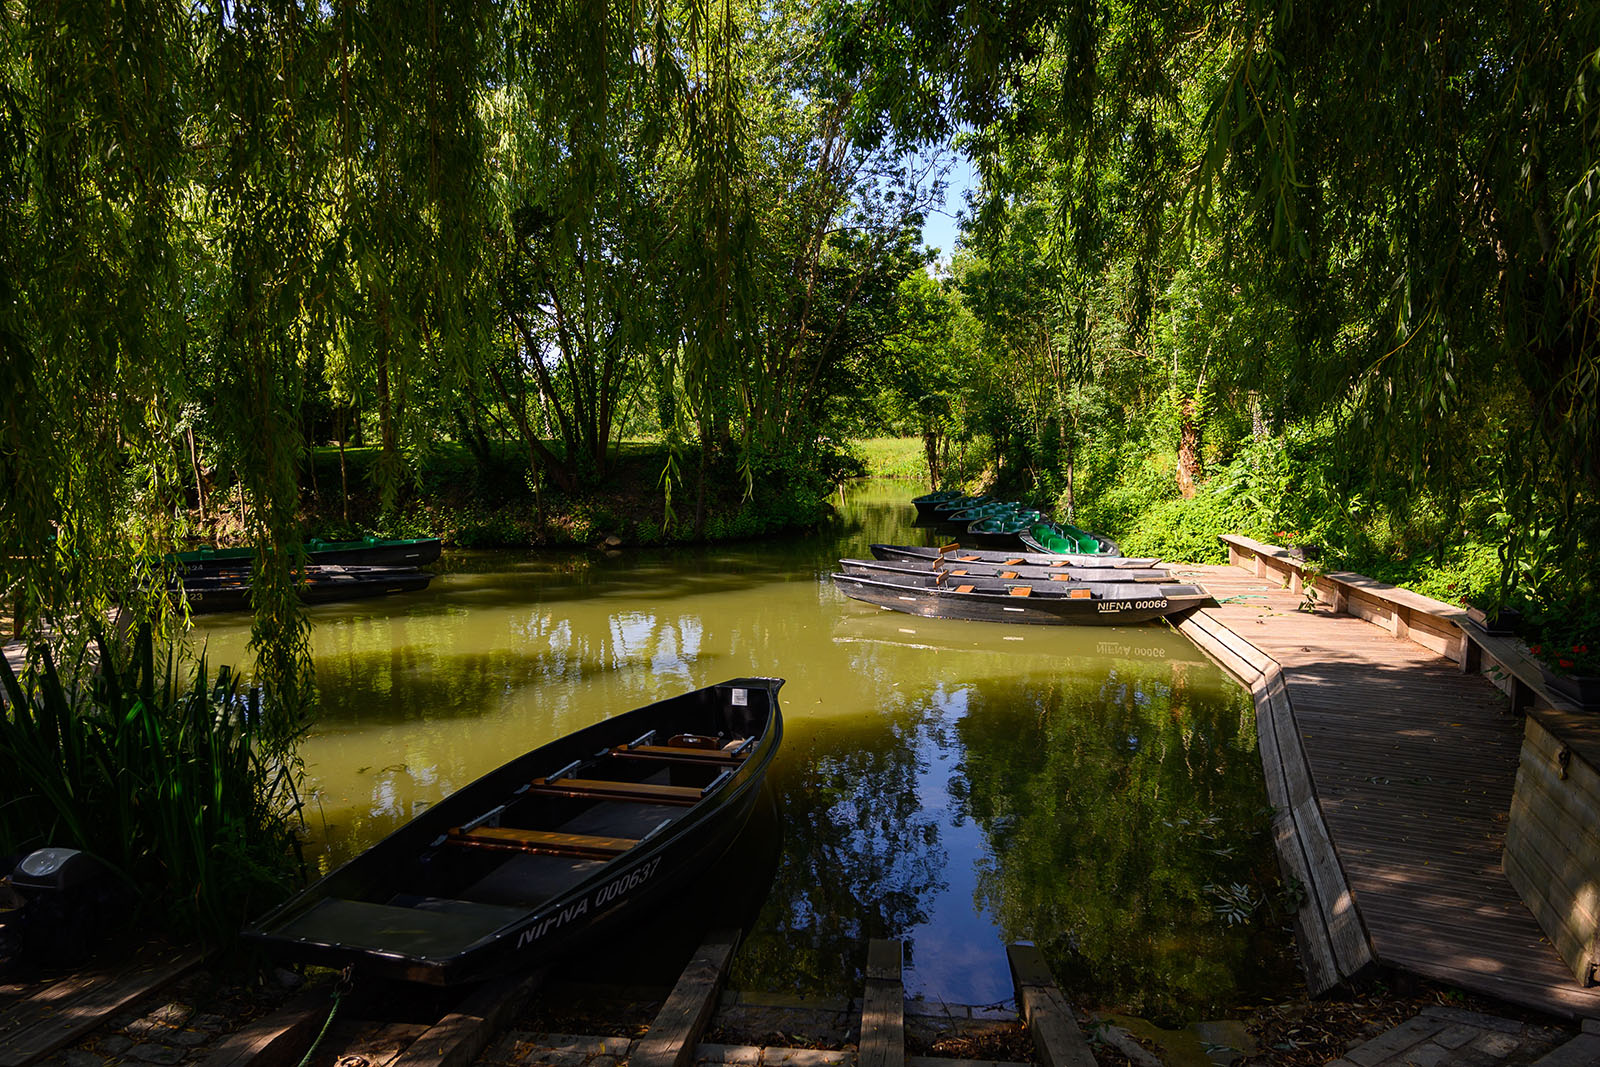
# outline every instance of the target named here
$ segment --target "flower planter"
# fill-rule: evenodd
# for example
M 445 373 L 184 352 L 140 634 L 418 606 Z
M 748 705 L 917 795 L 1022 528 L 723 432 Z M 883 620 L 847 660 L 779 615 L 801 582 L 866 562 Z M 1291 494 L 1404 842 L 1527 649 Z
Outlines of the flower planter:
M 1504 607 L 1497 610 L 1483 608 L 1469 604 L 1467 608 L 1468 618 L 1489 634 L 1502 635 L 1519 633 L 1522 621 L 1521 612 L 1514 608 Z
M 1547 686 L 1555 693 L 1575 703 L 1580 709 L 1600 711 L 1600 675 L 1573 675 L 1557 674 L 1547 670 L 1544 675 Z

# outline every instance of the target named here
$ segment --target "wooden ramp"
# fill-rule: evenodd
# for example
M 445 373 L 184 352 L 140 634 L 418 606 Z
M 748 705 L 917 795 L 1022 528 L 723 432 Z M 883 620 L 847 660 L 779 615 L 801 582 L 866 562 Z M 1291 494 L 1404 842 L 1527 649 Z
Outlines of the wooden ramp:
M 1307 883 L 1310 898 L 1298 924 L 1302 953 L 1314 992 L 1362 969 L 1364 946 L 1382 964 L 1560 1016 L 1600 1017 L 1600 988 L 1580 988 L 1502 872 L 1501 857 L 1522 738 L 1522 724 L 1501 692 L 1482 676 L 1463 674 L 1455 663 L 1360 619 L 1328 610 L 1300 611 L 1304 597 L 1236 566 L 1188 566 L 1177 570 L 1208 588 L 1222 604 L 1196 613 L 1177 625 L 1256 695 L 1264 765 L 1279 819 L 1277 844 L 1286 867 Z M 1297 802 L 1292 792 L 1298 786 L 1309 794 Z M 1304 781 L 1295 780 L 1297 759 Z

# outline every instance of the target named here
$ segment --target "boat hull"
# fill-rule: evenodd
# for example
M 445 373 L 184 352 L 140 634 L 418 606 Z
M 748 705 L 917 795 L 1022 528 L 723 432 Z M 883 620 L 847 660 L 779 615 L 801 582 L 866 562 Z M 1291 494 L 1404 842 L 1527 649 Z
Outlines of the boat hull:
M 304 545 L 308 561 L 317 565 L 395 567 L 412 568 L 425 566 L 438 560 L 442 551 L 442 541 L 437 538 L 346 542 L 308 542 Z M 208 549 L 179 553 L 171 557 L 185 576 L 254 569 L 254 550 L 245 548 L 212 550 Z
M 1161 562 L 1159 558 L 1086 555 L 1059 555 L 1051 553 L 1031 553 L 1020 551 L 988 550 L 955 548 L 948 550 L 923 546 L 872 544 L 871 550 L 875 558 L 882 560 L 908 560 L 933 561 L 942 557 L 954 565 L 956 561 L 977 563 L 1020 564 L 1050 566 L 1065 562 L 1068 566 L 1094 568 L 1150 568 Z
M 1065 591 L 1043 588 L 1047 583 L 971 583 L 969 587 L 884 581 L 864 576 L 838 573 L 831 576 L 836 587 L 845 595 L 865 603 L 920 616 L 974 621 L 1054 625 L 1131 625 L 1151 621 L 1212 603 L 1212 598 L 1197 586 L 1126 583 L 1110 583 L 1083 586 L 1091 595 L 1082 598 L 1067 595 Z M 1032 595 L 1013 596 L 1010 589 L 1028 585 Z
M 738 835 L 758 800 L 763 778 L 781 743 L 782 723 L 776 697 L 782 679 L 748 678 L 725 682 L 613 717 L 528 752 L 445 799 L 245 930 L 246 937 L 282 957 L 426 984 L 452 985 L 535 967 L 560 955 L 587 937 L 644 911 L 720 856 Z M 613 804 L 628 818 L 654 820 L 661 806 L 546 795 L 580 779 L 558 771 L 618 757 L 618 745 L 632 751 L 638 736 L 647 731 L 718 732 L 752 730 L 753 748 L 737 767 L 720 770 L 702 797 L 610 859 L 529 855 L 515 848 L 460 848 L 460 827 L 484 827 L 485 811 L 494 817 L 497 830 L 521 808 L 572 815 L 570 826 Z M 611 840 L 570 831 L 557 834 L 589 841 Z M 551 889 L 552 870 L 563 882 Z
M 1061 566 L 1038 566 L 971 563 L 928 564 L 921 561 L 913 561 L 840 559 L 840 569 L 845 574 L 876 575 L 892 581 L 894 575 L 925 577 L 944 571 L 948 583 L 960 578 L 994 579 L 1003 576 L 1029 581 L 1118 582 L 1173 582 L 1171 572 L 1164 568 L 1104 568 Z
M 427 587 L 433 578 L 432 573 L 408 568 L 327 568 L 315 566 L 309 569 L 308 580 L 297 589 L 303 603 L 316 604 L 349 601 L 421 590 Z M 192 614 L 250 610 L 250 575 L 241 571 L 233 575 L 195 575 L 185 579 L 183 590 Z
M 938 506 L 963 497 L 964 494 L 954 491 L 939 491 L 914 498 L 912 502 L 915 508 L 918 523 L 925 523 L 935 521 L 935 510 Z

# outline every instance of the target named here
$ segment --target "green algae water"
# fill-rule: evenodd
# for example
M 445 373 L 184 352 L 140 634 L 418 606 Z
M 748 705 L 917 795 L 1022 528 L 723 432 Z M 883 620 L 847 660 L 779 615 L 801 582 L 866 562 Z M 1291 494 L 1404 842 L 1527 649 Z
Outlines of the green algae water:
M 604 982 L 667 979 L 711 924 L 746 927 L 729 984 L 740 989 L 809 995 L 857 993 L 868 937 L 903 939 L 908 993 L 956 1003 L 998 1003 L 1012 996 L 1003 945 L 1029 939 L 1043 947 L 1065 989 L 1089 1000 L 1174 1021 L 1218 1013 L 1294 980 L 1249 697 L 1169 627 L 1031 627 L 920 619 L 847 600 L 827 580 L 838 556 L 868 556 L 871 542 L 926 543 L 911 523 L 911 483 L 861 482 L 841 494 L 836 521 L 808 536 L 708 548 L 588 554 L 448 552 L 427 592 L 311 609 L 322 714 L 304 744 L 312 861 L 325 871 L 444 796 L 519 753 L 600 719 L 674 693 L 741 675 L 783 676 L 784 745 L 769 777 L 770 800 L 732 852 L 642 937 L 629 935 L 631 974 L 596 974 Z M 213 663 L 241 662 L 248 623 L 241 617 L 218 617 L 201 631 Z

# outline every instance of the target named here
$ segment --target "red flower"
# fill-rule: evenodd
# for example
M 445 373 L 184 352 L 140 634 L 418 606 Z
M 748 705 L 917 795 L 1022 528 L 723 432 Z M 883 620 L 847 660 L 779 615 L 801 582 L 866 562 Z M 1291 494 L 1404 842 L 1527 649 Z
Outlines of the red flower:
M 1530 653 L 1536 656 L 1541 654 L 1541 645 L 1531 645 L 1529 649 Z
M 1565 658 L 1558 658 L 1558 664 L 1560 667 L 1569 669 L 1574 666 L 1574 662 Z

